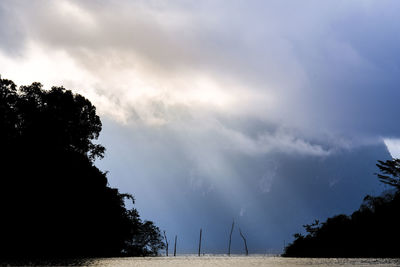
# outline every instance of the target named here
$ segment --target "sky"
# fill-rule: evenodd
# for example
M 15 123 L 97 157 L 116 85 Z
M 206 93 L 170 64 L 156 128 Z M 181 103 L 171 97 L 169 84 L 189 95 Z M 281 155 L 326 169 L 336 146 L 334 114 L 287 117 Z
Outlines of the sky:
M 137 208 L 143 218 L 152 220 L 166 233 L 172 243 L 174 235 L 178 235 L 178 252 L 192 253 L 197 250 L 199 228 L 203 229 L 203 248 L 206 253 L 226 253 L 229 233 L 232 220 L 236 223 L 232 244 L 234 253 L 243 253 L 243 247 L 238 228 L 247 236 L 250 253 L 280 253 L 284 244 L 293 240 L 292 234 L 302 231 L 302 225 L 342 213 L 349 214 L 358 208 L 366 194 L 377 195 L 388 188 L 380 184 L 376 176 L 376 161 L 400 157 L 400 131 L 398 101 L 400 97 L 400 16 L 400 2 L 395 0 L 260 1 L 254 0 L 175 0 L 169 1 L 147 0 L 95 0 L 91 1 L 1 0 L 0 5 L 0 75 L 23 86 L 38 80 L 47 88 L 61 85 L 88 98 L 96 106 L 103 123 L 103 130 L 98 141 L 107 147 L 105 158 L 95 163 L 99 168 L 107 171 L 110 185 L 135 196 Z

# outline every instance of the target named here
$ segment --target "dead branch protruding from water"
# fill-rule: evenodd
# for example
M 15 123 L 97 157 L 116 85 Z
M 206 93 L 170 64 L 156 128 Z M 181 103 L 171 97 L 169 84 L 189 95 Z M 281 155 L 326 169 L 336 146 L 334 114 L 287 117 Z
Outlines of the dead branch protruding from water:
M 242 233 L 240 227 L 239 230 L 240 235 L 242 238 L 243 239 L 246 253 L 246 256 L 248 256 L 248 250 L 247 243 L 246 239 Z
M 200 227 L 200 235 L 199 242 L 198 255 L 200 258 L 201 249 L 202 235 L 202 230 Z
M 174 248 L 174 258 L 176 255 L 176 251 L 177 239 L 177 235 L 175 235 L 175 239 Z
M 234 228 L 234 220 L 233 220 L 230 233 L 229 240 L 228 252 L 228 256 L 230 256 L 231 252 L 231 245 L 232 235 Z

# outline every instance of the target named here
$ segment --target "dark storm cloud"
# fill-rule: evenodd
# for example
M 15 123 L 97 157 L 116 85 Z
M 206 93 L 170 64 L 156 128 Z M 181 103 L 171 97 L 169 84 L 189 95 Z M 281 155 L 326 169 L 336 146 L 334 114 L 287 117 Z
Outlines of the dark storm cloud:
M 339 213 L 350 213 L 360 205 L 365 194 L 378 195 L 384 188 L 373 174 L 377 171 L 375 165 L 376 159 L 388 159 L 389 155 L 384 145 L 367 146 L 338 152 L 328 157 L 310 156 L 272 152 L 262 155 L 248 155 L 225 148 L 225 152 L 220 152 L 208 147 L 210 143 L 204 143 L 203 148 L 195 147 L 190 154 L 188 148 L 181 145 L 181 140 L 168 130 L 158 131 L 149 131 L 142 127 L 138 129 L 121 129 L 118 125 L 106 120 L 102 141 L 108 148 L 107 157 L 98 163 L 102 169 L 113 170 L 110 174 L 112 185 L 128 190 L 136 196 L 138 207 L 145 217 L 154 219 L 171 235 L 178 234 L 182 251 L 194 253 L 199 230 L 202 226 L 205 233 L 205 251 L 224 253 L 230 223 L 233 218 L 241 228 L 247 232 L 251 244 L 252 252 L 264 253 L 267 248 L 276 252 L 281 248 L 283 240 L 290 241 L 292 234 L 302 230 L 301 225 Z M 234 248 L 238 253 L 241 249 L 241 240 L 236 236 Z M 197 156 L 204 153 L 210 159 L 199 162 Z

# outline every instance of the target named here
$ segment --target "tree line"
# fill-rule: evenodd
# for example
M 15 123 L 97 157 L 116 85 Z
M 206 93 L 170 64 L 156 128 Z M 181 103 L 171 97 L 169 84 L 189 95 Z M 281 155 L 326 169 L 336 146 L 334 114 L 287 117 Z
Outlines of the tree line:
M 380 181 L 390 186 L 391 190 L 387 191 L 383 194 L 375 197 L 368 195 L 364 198 L 363 202 L 359 209 L 349 216 L 341 214 L 327 219 L 326 222 L 321 223 L 317 220 L 313 223 L 308 225 L 304 225 L 307 235 L 297 233 L 293 242 L 286 247 L 283 256 L 290 257 L 400 257 L 400 251 L 398 245 L 400 238 L 400 159 L 392 159 L 394 160 L 378 161 L 377 166 L 381 172 L 376 174 Z
M 49 90 L 44 90 L 39 82 L 17 88 L 13 81 L 0 78 L 0 209 L 1 220 L 0 225 L 0 258 L 45 257 L 76 257 L 137 256 L 156 255 L 164 246 L 159 228 L 151 221 L 142 220 L 135 208 L 126 208 L 125 201 L 135 202 L 132 195 L 123 193 L 109 186 L 106 173 L 98 169 L 94 164 L 95 159 L 104 157 L 105 147 L 95 142 L 103 128 L 95 108 L 89 100 L 62 87 L 53 87 Z

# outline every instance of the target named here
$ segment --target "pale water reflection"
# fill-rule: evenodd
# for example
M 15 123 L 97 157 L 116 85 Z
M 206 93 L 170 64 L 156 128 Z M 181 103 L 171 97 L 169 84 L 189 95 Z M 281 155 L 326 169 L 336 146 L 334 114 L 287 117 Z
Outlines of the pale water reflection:
M 260 266 L 330 266 L 400 266 L 400 259 L 376 259 L 372 258 L 352 259 L 329 259 L 291 258 L 256 256 L 251 256 L 247 257 L 241 256 L 228 257 L 222 256 L 206 256 L 202 257 L 186 256 L 181 256 L 179 257 L 159 257 L 137 258 L 119 258 L 97 259 L 90 262 L 89 266 L 135 266 L 139 267 L 143 266 L 156 267 L 183 266 L 204 267 L 219 266 L 223 267 Z

